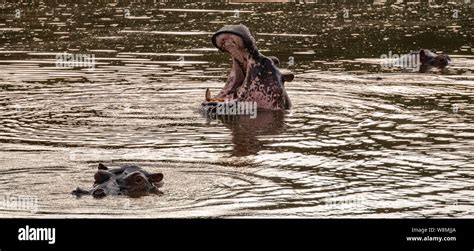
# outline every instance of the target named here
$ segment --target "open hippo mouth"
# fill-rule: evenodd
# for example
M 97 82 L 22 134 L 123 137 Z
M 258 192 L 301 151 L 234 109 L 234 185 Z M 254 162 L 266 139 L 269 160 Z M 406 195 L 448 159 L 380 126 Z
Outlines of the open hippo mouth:
M 258 108 L 273 109 L 289 109 L 291 105 L 289 98 L 284 87 L 284 82 L 293 80 L 293 74 L 282 75 L 277 67 L 278 63 L 278 59 L 274 57 L 266 57 L 259 52 L 256 46 L 255 40 L 246 26 L 242 25 L 231 25 L 224 27 L 215 33 L 212 38 L 212 43 L 221 51 L 230 55 L 232 59 L 232 64 L 228 79 L 224 87 L 216 96 L 212 97 L 208 88 L 206 92 L 206 105 L 210 102 L 224 102 L 225 100 L 255 102 L 257 103 Z

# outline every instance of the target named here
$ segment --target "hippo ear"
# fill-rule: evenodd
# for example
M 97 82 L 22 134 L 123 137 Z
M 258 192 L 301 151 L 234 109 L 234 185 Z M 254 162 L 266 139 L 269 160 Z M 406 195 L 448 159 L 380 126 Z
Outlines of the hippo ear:
M 290 82 L 294 80 L 294 74 L 290 73 L 286 73 L 288 74 L 283 74 L 283 78 L 284 82 Z
M 94 175 L 94 179 L 95 181 L 94 183 L 95 185 L 104 183 L 105 181 L 109 180 L 112 174 L 106 171 L 102 170 L 98 170 Z
M 427 57 L 426 53 L 424 49 L 421 49 L 419 53 L 419 59 L 422 64 L 426 63 L 428 60 L 428 55 Z
M 98 168 L 100 170 L 108 170 L 108 168 L 104 165 L 101 163 L 99 163 Z
M 427 50 L 423 49 L 421 49 L 419 53 L 420 58 L 425 58 L 429 57 L 429 50 L 427 53 Z
M 150 182 L 154 183 L 158 183 L 158 182 L 162 181 L 163 177 L 164 177 L 162 173 L 154 173 L 156 174 L 152 174 L 148 175 L 148 180 L 149 178 Z

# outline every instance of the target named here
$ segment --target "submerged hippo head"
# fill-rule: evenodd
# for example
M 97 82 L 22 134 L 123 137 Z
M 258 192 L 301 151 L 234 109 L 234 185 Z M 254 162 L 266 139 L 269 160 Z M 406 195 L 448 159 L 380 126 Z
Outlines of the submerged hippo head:
M 78 188 L 71 193 L 78 196 L 91 194 L 95 198 L 102 198 L 108 195 L 127 195 L 131 197 L 138 197 L 150 194 L 158 194 L 162 193 L 158 189 L 162 184 L 163 174 L 159 173 L 151 174 L 136 166 L 127 165 L 120 168 L 110 169 L 100 163 L 98 169 L 94 176 L 94 184 L 92 189 L 86 190 Z
M 252 102 L 256 102 L 258 108 L 271 109 L 288 109 L 292 106 L 284 86 L 284 81 L 290 81 L 294 78 L 292 74 L 282 75 L 277 67 L 279 60 L 275 57 L 270 58 L 263 55 L 258 51 L 255 41 L 247 27 L 243 25 L 230 25 L 224 27 L 215 33 L 212 38 L 212 43 L 221 51 L 230 55 L 232 59 L 232 67 L 227 81 L 223 89 L 213 98 L 208 90 L 206 93 L 206 101 L 211 102 L 228 100 Z
M 442 70 L 451 62 L 451 58 L 447 55 L 444 54 L 440 55 L 434 53 L 428 50 L 424 49 L 421 49 L 419 53 L 420 62 L 421 64 L 420 68 L 420 72 L 425 72 L 431 68 L 434 67 Z

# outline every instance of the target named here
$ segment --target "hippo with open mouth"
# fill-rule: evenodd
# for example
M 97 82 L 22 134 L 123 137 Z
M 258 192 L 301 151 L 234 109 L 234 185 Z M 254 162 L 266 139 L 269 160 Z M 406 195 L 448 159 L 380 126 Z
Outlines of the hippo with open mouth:
M 219 50 L 228 54 L 232 57 L 232 67 L 227 81 L 224 87 L 216 96 L 212 97 L 208 88 L 206 91 L 206 102 L 203 103 L 204 106 L 214 102 L 223 102 L 227 100 L 235 102 L 256 102 L 258 108 L 263 109 L 270 109 L 275 110 L 291 108 L 291 103 L 284 86 L 284 81 L 290 81 L 294 78 L 293 74 L 282 74 L 277 67 L 279 60 L 275 57 L 267 57 L 261 54 L 257 49 L 255 40 L 246 26 L 242 25 L 228 25 L 217 31 L 212 38 L 212 42 Z
M 137 166 L 130 165 L 126 165 L 119 168 L 110 169 L 103 164 L 99 164 L 98 169 L 94 176 L 95 181 L 92 189 L 86 190 L 78 188 L 71 193 L 79 197 L 83 195 L 91 195 L 95 198 L 102 198 L 108 195 L 127 195 L 131 197 L 138 197 L 153 194 L 161 194 L 161 192 L 157 189 L 162 186 L 163 174 L 159 173 L 151 174 Z

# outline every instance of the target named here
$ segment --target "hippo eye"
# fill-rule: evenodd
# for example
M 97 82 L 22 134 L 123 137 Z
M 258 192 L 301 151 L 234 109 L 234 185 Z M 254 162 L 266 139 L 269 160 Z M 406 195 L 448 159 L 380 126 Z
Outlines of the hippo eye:
M 135 179 L 135 183 L 138 185 L 143 183 L 144 181 L 144 180 L 141 176 L 137 176 Z

